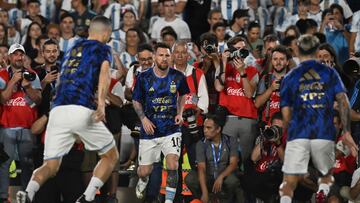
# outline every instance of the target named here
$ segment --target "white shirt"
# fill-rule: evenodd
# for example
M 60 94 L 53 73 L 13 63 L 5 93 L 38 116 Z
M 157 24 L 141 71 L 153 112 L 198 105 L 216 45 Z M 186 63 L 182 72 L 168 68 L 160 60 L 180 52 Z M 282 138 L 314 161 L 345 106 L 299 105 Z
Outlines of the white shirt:
M 161 37 L 161 31 L 164 27 L 169 26 L 171 26 L 177 34 L 178 39 L 181 40 L 187 39 L 191 39 L 191 35 L 190 30 L 186 22 L 179 18 L 177 18 L 171 22 L 165 21 L 165 18 L 160 18 L 154 23 L 151 34 L 151 38 L 155 40 L 160 41 Z
M 60 50 L 64 52 L 65 53 L 72 48 L 76 40 L 80 38 L 76 36 L 75 36 L 69 39 L 63 39 L 65 38 L 61 37 L 59 43 Z
M 103 15 L 111 20 L 112 24 L 112 30 L 116 30 L 120 29 L 121 21 L 122 21 L 121 16 L 122 11 L 128 9 L 133 10 L 135 13 L 136 20 L 138 18 L 137 15 L 137 11 L 134 5 L 128 4 L 124 5 L 120 5 L 122 4 L 116 2 L 109 5 L 106 9 Z
M 208 113 L 209 99 L 206 81 L 204 74 L 203 74 L 199 80 L 198 87 L 197 95 L 198 99 L 197 104 L 196 103 L 195 105 L 203 111 L 203 113 Z M 184 73 L 186 77 L 192 77 L 193 68 L 194 69 L 196 68 L 188 64 L 186 68 Z M 187 94 L 185 104 L 194 104 L 193 101 L 195 101 L 192 99 L 193 95 L 189 94 Z M 174 68 L 176 69 L 176 67 L 174 64 Z
M 71 4 L 71 0 L 63 0 L 62 4 L 61 9 L 62 10 L 69 12 L 69 13 L 73 11 Z
M 54 0 L 41 0 L 40 3 L 41 3 L 40 8 L 41 15 L 48 19 L 50 21 L 51 21 L 55 20 L 56 10 L 56 8 Z
M 354 13 L 352 20 L 350 32 L 355 32 L 356 34 L 355 42 L 354 46 L 355 48 L 355 52 L 358 51 L 360 51 L 360 11 L 358 11 Z
M 232 17 L 235 10 L 240 9 L 248 9 L 247 0 L 221 0 L 220 3 L 220 7 L 222 14 L 223 18 L 228 21 L 232 20 Z

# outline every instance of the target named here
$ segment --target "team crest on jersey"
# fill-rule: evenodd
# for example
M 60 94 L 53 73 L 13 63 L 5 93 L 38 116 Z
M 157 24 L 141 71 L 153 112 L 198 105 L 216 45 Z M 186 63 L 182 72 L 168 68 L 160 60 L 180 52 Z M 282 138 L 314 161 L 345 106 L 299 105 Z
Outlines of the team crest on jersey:
M 149 92 L 154 92 L 154 88 L 152 86 L 149 90 Z
M 86 19 L 85 23 L 88 27 L 90 24 L 90 19 Z
M 170 85 L 170 92 L 172 93 L 176 93 L 176 85 L 174 81 L 172 81 Z

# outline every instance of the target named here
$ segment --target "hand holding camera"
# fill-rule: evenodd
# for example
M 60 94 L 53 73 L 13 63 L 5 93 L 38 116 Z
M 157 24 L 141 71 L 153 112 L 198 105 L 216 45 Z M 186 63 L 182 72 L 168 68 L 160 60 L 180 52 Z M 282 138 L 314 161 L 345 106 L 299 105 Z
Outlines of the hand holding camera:
M 278 147 L 281 143 L 282 132 L 282 128 L 276 125 L 269 126 L 271 127 L 266 128 L 262 134 L 266 141 L 271 142 L 277 145 Z
M 280 91 L 280 87 L 282 79 L 281 77 L 281 79 L 277 79 L 272 82 L 271 87 L 270 87 L 272 91 Z

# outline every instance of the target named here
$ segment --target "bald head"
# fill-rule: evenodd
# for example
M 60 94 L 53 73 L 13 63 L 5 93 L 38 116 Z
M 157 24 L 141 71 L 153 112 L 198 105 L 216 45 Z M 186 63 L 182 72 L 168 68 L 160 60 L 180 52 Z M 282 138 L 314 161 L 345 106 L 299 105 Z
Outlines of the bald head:
M 112 29 L 111 28 L 111 22 L 108 18 L 99 15 L 99 16 L 94 17 L 91 21 L 89 28 L 89 38 L 91 39 L 95 39 L 105 43 L 110 39 Z

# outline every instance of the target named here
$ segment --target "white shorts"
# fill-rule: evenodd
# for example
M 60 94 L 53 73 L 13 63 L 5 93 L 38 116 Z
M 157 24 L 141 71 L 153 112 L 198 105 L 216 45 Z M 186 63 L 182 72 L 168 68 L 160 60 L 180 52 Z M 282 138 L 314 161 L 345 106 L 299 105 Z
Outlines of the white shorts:
M 335 162 L 335 146 L 333 141 L 320 139 L 308 140 L 310 139 L 298 139 L 287 142 L 285 152 L 284 163 L 282 169 L 285 175 L 303 175 L 308 173 L 308 164 L 311 157 L 314 167 L 318 170 L 324 175 L 328 174 L 329 170 L 334 166 Z
M 86 149 L 90 151 L 98 151 L 99 155 L 106 153 L 108 151 L 115 146 L 113 135 L 109 131 L 102 122 L 94 122 L 92 118 L 93 110 L 87 108 L 79 105 L 65 105 L 63 106 L 58 106 L 51 110 L 50 113 L 46 131 L 45 138 L 44 160 L 60 158 L 69 152 L 77 138 L 79 137 L 84 144 Z
M 139 161 L 139 165 L 150 165 L 156 162 L 160 162 L 160 156 L 162 151 L 165 157 L 169 154 L 175 154 L 179 156 L 180 156 L 181 148 L 181 133 L 179 132 L 163 137 L 162 137 L 151 139 L 140 139 L 139 144 L 139 155 L 138 159 Z

